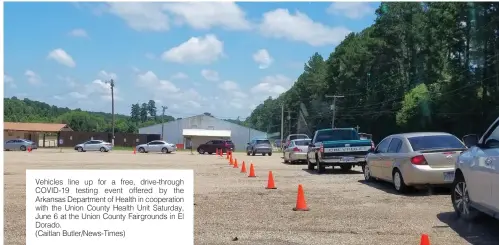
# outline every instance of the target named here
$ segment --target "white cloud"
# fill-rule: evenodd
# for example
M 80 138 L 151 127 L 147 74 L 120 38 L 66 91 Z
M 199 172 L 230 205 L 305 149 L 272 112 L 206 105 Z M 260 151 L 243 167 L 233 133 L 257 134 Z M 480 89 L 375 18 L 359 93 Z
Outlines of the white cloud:
M 14 84 L 14 79 L 11 77 L 5 74 L 4 75 L 4 84 L 7 85 L 7 84 L 12 88 L 13 88 L 17 87 L 15 83 Z
M 188 77 L 188 75 L 184 74 L 186 73 L 179 72 L 171 76 L 171 79 L 178 79 L 176 80 L 187 79 Z
M 58 75 L 57 78 L 58 79 L 62 81 L 70 87 L 76 87 L 77 85 L 77 84 L 76 80 L 68 76 L 62 76 Z
M 258 94 L 259 99 L 263 98 L 267 98 L 269 96 L 276 97 L 287 90 L 291 85 L 291 79 L 283 75 L 277 75 L 273 76 L 267 76 L 261 79 L 260 83 L 253 87 L 250 91 L 254 94 Z
M 160 92 L 162 93 L 166 92 L 171 93 L 175 93 L 180 91 L 181 90 L 174 85 L 174 84 L 167 80 L 162 80 L 158 78 L 156 74 L 151 71 L 146 72 L 137 76 L 137 81 L 139 85 L 153 90 L 154 91 Z
M 217 26 L 230 30 L 246 30 L 251 28 L 250 23 L 245 18 L 245 13 L 236 3 L 230 2 L 183 2 L 179 3 L 167 3 L 163 5 L 163 9 L 170 13 L 174 16 L 177 23 L 182 24 L 186 24 L 195 29 L 206 30 Z
M 253 60 L 257 63 L 259 64 L 259 68 L 261 69 L 265 69 L 269 67 L 272 64 L 273 60 L 272 58 L 266 49 L 260 49 L 254 54 L 253 55 Z
M 162 60 L 178 63 L 195 63 L 208 64 L 213 62 L 223 55 L 223 42 L 219 41 L 216 36 L 212 34 L 209 34 L 203 37 L 192 37 L 187 41 L 183 43 L 176 47 L 174 47 L 167 51 L 162 54 Z
M 98 96 L 103 100 L 107 101 L 111 101 L 112 98 L 111 93 L 110 84 L 106 82 L 99 79 L 95 79 L 92 83 L 86 85 L 86 89 L 85 94 L 87 97 L 94 96 Z M 115 85 L 114 90 L 114 99 L 115 101 L 122 100 L 122 99 L 119 94 L 119 90 Z
M 228 91 L 228 92 L 238 90 L 239 88 L 238 84 L 232 81 L 227 80 L 220 84 L 219 83 L 219 88 L 223 90 Z
M 240 91 L 236 91 L 232 93 L 233 96 L 240 99 L 244 99 L 248 97 L 248 95 L 247 94 Z
M 218 81 L 219 79 L 219 75 L 217 71 L 207 69 L 203 69 L 201 72 L 201 74 L 206 80 L 211 81 Z
M 57 100 L 63 100 L 64 98 L 63 97 L 58 95 L 54 95 L 53 98 Z
M 52 59 L 61 64 L 70 67 L 75 67 L 76 65 L 76 64 L 72 57 L 67 53 L 63 50 L 59 48 L 60 49 L 55 49 L 51 51 L 48 55 L 48 59 Z
M 31 70 L 26 70 L 25 73 L 26 78 L 27 76 L 28 82 L 29 83 L 33 85 L 36 85 L 41 83 L 42 81 L 40 76 Z
M 69 96 L 73 97 L 71 98 L 80 99 L 87 98 L 87 95 L 85 94 L 83 94 L 79 92 L 73 91 L 75 92 L 71 92 L 70 91 Z
M 88 37 L 88 36 L 87 32 L 83 29 L 77 28 L 79 29 L 74 29 L 69 32 L 69 35 L 75 37 Z
M 111 72 L 108 72 L 104 70 L 101 70 L 97 75 L 98 78 L 105 81 L 112 80 L 110 79 L 117 80 L 118 78 L 118 77 L 115 73 Z
M 327 9 L 326 12 L 330 14 L 341 15 L 343 15 L 351 19 L 360 19 L 370 14 L 374 13 L 375 9 L 369 5 L 371 3 L 367 2 L 334 2 L 336 3 L 332 3 Z
M 310 45 L 315 46 L 332 45 L 340 43 L 351 31 L 343 27 L 330 27 L 318 22 L 315 22 L 306 15 L 298 11 L 294 15 L 289 13 L 288 9 L 277 9 L 263 14 L 263 20 L 260 25 L 260 30 L 263 35 L 275 38 L 284 39 L 308 43 Z
M 153 31 L 158 32 L 165 31 L 169 30 L 169 19 L 167 15 L 162 12 L 161 3 L 151 3 L 129 2 L 114 2 L 108 4 L 108 12 L 117 16 L 121 18 L 133 29 L 139 31 Z
M 200 108 L 201 106 L 201 104 L 195 101 L 191 100 L 187 101 L 187 103 L 188 105 L 196 108 Z

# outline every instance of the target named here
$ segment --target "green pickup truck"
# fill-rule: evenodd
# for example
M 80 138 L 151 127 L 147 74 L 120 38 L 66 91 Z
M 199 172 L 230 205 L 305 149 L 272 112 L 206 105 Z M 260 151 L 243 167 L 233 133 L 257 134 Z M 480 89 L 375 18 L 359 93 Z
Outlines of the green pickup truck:
M 360 139 L 358 132 L 353 128 L 336 128 L 332 129 L 325 129 L 317 130 L 315 133 L 311 143 L 308 148 L 307 159 L 309 170 L 313 170 L 316 166 L 319 173 L 324 172 L 326 167 L 329 166 L 333 167 L 338 166 L 345 171 L 350 170 L 355 166 L 359 166 L 363 167 L 366 163 L 366 156 L 370 150 L 374 148 L 372 141 L 368 139 Z

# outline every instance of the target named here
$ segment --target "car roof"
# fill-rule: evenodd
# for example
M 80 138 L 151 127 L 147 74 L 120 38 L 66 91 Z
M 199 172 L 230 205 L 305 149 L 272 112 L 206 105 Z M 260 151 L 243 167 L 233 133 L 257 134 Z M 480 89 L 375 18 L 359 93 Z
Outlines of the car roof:
M 316 131 L 322 131 L 337 130 L 352 130 L 356 131 L 356 129 L 354 128 L 329 128 L 325 129 L 320 129 Z
M 308 141 L 312 140 L 309 138 L 307 139 L 295 139 L 290 141 L 303 141 L 310 140 Z
M 270 140 L 267 138 L 255 138 L 252 140 Z
M 449 133 L 441 132 L 411 132 L 409 133 L 403 133 L 391 135 L 391 137 L 401 137 L 408 138 L 424 136 L 435 136 L 444 135 L 448 135 L 455 136 Z

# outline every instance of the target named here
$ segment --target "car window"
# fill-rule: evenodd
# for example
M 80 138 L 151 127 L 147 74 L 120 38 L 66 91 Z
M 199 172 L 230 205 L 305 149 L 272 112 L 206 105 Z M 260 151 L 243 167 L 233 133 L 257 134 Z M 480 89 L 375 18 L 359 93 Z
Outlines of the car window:
M 381 141 L 378 145 L 376 149 L 376 153 L 386 153 L 388 150 L 389 145 L 391 140 L 391 138 L 385 138 L 385 139 Z
M 208 141 L 206 144 L 210 145 L 213 144 L 213 141 Z
M 270 141 L 268 140 L 256 140 L 256 144 L 270 144 Z
M 388 148 L 387 153 L 395 153 L 399 152 L 400 149 L 402 145 L 402 141 L 401 140 L 397 138 L 393 138 Z
M 295 140 L 297 141 L 293 141 L 295 145 L 302 146 L 306 146 L 310 144 L 311 140 Z
M 329 130 L 319 131 L 317 134 L 315 142 L 333 141 L 346 140 L 359 140 L 359 136 L 355 130 L 345 129 L 336 129 L 334 130 Z
M 449 149 L 466 149 L 465 145 L 456 137 L 452 135 L 428 135 L 426 136 L 417 136 L 408 138 L 411 146 L 414 151 L 426 150 Z
M 496 127 L 492 132 L 489 137 L 485 140 L 485 145 L 490 148 L 499 148 L 499 126 L 496 126 Z
M 290 135 L 289 138 L 289 140 L 302 139 L 306 139 L 310 138 L 306 135 Z

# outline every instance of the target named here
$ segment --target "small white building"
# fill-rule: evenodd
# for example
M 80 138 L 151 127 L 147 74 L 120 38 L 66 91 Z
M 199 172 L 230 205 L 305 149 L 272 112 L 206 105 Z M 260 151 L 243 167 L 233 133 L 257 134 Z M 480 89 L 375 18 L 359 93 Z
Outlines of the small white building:
M 177 144 L 183 144 L 185 148 L 189 148 L 191 146 L 195 149 L 201 144 L 205 143 L 210 140 L 219 139 L 231 139 L 235 146 L 236 150 L 245 149 L 248 142 L 254 138 L 266 138 L 267 134 L 264 132 L 246 127 L 210 116 L 202 114 L 197 116 L 190 117 L 168 122 L 163 124 L 163 132 L 164 140 L 170 143 Z M 162 123 L 138 129 L 140 134 L 162 134 Z

